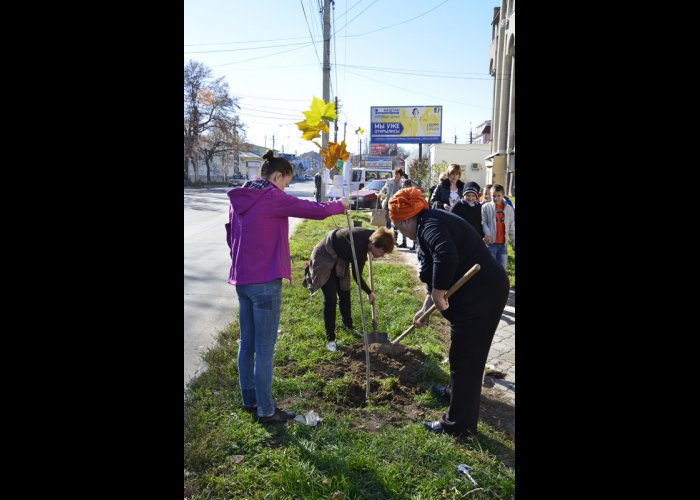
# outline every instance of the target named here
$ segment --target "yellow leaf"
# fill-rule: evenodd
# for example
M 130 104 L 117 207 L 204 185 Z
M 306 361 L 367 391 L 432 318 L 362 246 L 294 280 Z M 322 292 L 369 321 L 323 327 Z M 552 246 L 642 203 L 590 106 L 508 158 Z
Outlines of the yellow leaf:
M 320 137 L 321 131 L 329 132 L 329 127 L 325 123 L 321 122 L 313 126 L 309 125 L 307 121 L 296 122 L 297 127 L 303 132 L 302 137 L 305 140 L 311 140 L 315 138 Z
M 302 113 L 306 116 L 306 121 L 309 126 L 316 126 L 321 120 L 330 121 L 334 121 L 337 117 L 335 110 L 335 106 L 334 102 L 326 103 L 321 99 L 314 97 L 310 106 L 310 110 Z
M 326 103 L 321 99 L 314 97 L 310 106 L 310 110 L 303 112 L 306 118 L 304 121 L 295 123 L 303 133 L 301 139 L 310 140 L 319 137 L 322 132 L 329 132 L 329 128 L 325 121 L 330 121 L 335 120 L 337 116 L 334 109 L 334 102 Z
M 363 129 L 360 127 L 358 127 L 355 132 L 357 134 L 361 135 L 365 133 L 364 129 Z
M 333 168 L 336 164 L 338 160 L 347 161 L 350 155 L 346 148 L 346 144 L 344 140 L 340 144 L 333 142 L 329 143 L 327 151 L 321 150 L 320 153 L 324 160 L 324 166 L 329 170 Z

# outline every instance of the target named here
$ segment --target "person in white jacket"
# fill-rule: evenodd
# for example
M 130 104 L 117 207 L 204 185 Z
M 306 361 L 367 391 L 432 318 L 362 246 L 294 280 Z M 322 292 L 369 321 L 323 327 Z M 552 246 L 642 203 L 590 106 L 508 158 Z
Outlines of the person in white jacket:
M 510 240 L 511 247 L 515 250 L 515 224 L 514 209 L 504 201 L 505 191 L 503 186 L 499 184 L 494 184 L 491 189 L 491 195 L 492 201 L 482 204 L 482 226 L 484 234 L 484 241 L 495 260 L 501 264 L 506 271 L 507 269 L 507 244 Z

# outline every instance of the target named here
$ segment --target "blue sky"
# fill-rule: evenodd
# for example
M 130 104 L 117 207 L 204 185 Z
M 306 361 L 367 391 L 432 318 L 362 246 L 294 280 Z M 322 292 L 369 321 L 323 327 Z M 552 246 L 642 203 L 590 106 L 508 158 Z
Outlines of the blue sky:
M 338 140 L 343 140 L 343 122 L 347 122 L 345 136 L 349 152 L 358 152 L 358 140 L 354 130 L 360 125 L 366 132 L 362 142 L 368 139 L 370 106 L 443 106 L 443 142 L 468 142 L 470 123 L 473 128 L 491 117 L 493 80 L 488 74 L 491 22 L 494 7 L 500 6 L 500 0 L 337 0 L 331 10 L 331 99 L 337 95 L 340 102 Z M 184 61 L 197 60 L 211 68 L 215 77 L 225 77 L 232 95 L 240 98 L 240 115 L 245 125 L 248 141 L 271 148 L 274 134 L 276 149 L 294 153 L 319 150 L 310 142 L 302 140 L 294 122 L 302 120 L 313 96 L 322 97 L 322 69 L 323 53 L 321 0 L 184 0 Z M 409 150 L 418 145 L 403 145 Z M 335 136 L 332 125 L 330 140 Z

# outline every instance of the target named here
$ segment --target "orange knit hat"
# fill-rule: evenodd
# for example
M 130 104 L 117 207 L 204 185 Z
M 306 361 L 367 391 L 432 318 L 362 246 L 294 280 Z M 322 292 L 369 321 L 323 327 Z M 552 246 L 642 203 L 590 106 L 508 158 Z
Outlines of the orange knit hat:
M 396 192 L 391 198 L 388 203 L 390 218 L 393 222 L 398 222 L 406 220 L 416 215 L 423 210 L 429 207 L 428 203 L 423 194 L 419 189 L 412 187 L 404 188 Z

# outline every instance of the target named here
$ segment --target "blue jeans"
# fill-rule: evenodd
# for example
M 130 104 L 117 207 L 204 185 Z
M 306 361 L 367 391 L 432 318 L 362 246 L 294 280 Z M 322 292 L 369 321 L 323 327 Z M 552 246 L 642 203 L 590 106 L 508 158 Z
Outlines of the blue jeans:
M 238 360 L 239 381 L 242 395 L 243 405 L 249 407 L 257 405 L 257 416 L 267 416 L 273 414 L 275 409 L 272 393 L 273 358 L 280 318 L 281 306 L 281 293 L 282 279 L 278 279 L 259 284 L 236 286 L 239 304 L 240 341 L 237 360 Z
M 507 271 L 508 262 L 507 255 L 507 243 L 493 243 L 487 246 L 495 260 Z

